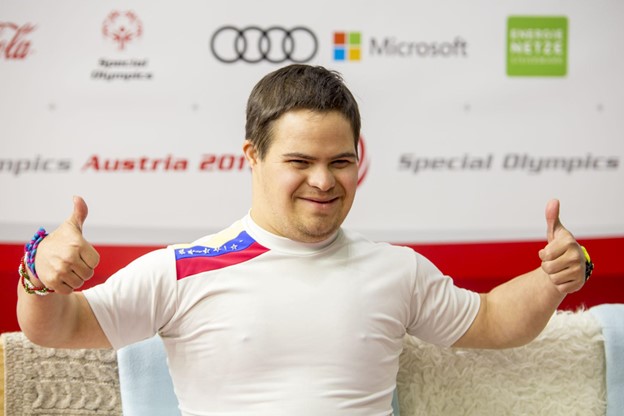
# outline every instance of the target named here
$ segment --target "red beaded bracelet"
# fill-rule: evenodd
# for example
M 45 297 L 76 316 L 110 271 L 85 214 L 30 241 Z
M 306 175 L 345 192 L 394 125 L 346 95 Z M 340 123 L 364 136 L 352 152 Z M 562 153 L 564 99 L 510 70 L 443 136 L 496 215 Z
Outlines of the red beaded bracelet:
M 46 287 L 38 287 L 33 284 L 28 273 L 26 269 L 26 255 L 21 259 L 18 271 L 22 286 L 27 294 L 36 294 L 42 296 L 44 296 L 50 293 L 54 293 L 54 290 L 50 289 Z

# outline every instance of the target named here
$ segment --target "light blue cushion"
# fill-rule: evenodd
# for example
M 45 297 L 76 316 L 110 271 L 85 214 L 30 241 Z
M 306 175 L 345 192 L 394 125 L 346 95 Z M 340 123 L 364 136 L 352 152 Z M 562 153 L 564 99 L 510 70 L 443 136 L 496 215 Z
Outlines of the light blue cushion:
M 393 416 L 400 416 L 400 413 L 398 395 L 396 388 L 393 393 L 392 404 L 393 412 Z
M 605 340 L 604 345 L 605 349 L 606 371 L 607 401 L 606 416 L 617 416 L 624 415 L 624 308 L 624 304 L 603 304 L 591 308 L 590 311 L 597 319 L 601 323 L 603 335 Z
M 119 371 L 119 377 L 123 416 L 173 416 L 180 415 L 177 399 L 175 395 L 171 378 L 168 370 L 166 353 L 162 341 L 158 335 L 154 337 L 120 349 L 117 354 Z

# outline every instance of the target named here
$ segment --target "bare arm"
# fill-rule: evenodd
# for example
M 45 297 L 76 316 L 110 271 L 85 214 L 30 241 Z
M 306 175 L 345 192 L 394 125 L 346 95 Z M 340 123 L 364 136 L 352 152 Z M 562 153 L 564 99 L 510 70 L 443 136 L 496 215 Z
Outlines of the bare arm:
M 35 259 L 35 267 L 40 280 L 36 278 L 28 271 L 32 281 L 38 287 L 44 286 L 56 291 L 46 296 L 39 296 L 26 293 L 19 284 L 17 309 L 18 321 L 22 330 L 31 341 L 42 346 L 60 348 L 107 348 L 111 346 L 96 319 L 84 295 L 73 291 L 82 286 L 84 282 L 93 276 L 94 269 L 99 261 L 99 253 L 82 237 L 82 226 L 88 212 L 85 202 L 80 197 L 74 197 L 74 210 L 72 216 L 40 242 Z
M 480 348 L 505 348 L 523 345 L 531 341 L 542 331 L 557 308 L 566 295 L 578 290 L 583 286 L 585 278 L 585 260 L 583 252 L 573 236 L 559 221 L 559 201 L 553 200 L 547 205 L 546 216 L 548 229 L 547 233 L 548 245 L 538 253 L 542 261 L 541 267 L 502 284 L 486 294 L 481 294 L 481 307 L 471 327 L 453 346 L 457 347 Z
M 26 336 L 34 343 L 42 346 L 56 348 L 111 348 L 110 344 L 98 323 L 85 297 L 80 292 L 64 295 L 55 293 L 44 297 L 27 294 L 20 285 L 18 291 L 18 305 L 17 310 L 20 327 Z

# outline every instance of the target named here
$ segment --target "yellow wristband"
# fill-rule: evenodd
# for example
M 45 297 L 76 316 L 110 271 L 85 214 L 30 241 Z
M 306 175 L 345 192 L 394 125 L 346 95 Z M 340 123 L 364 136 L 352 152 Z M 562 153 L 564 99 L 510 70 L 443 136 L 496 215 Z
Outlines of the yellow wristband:
M 588 252 L 584 246 L 580 246 L 584 254 L 585 258 L 586 265 L 585 274 L 585 281 L 587 281 L 591 275 L 593 271 L 594 267 L 594 263 L 592 262 Z

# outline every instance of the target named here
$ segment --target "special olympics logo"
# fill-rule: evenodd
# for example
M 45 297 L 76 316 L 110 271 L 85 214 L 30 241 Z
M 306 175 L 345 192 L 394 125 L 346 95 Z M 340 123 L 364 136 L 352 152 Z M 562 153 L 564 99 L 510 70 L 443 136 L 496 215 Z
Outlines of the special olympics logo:
M 368 171 L 370 163 L 366 149 L 364 139 L 361 135 L 358 142 L 358 155 L 359 159 L 358 170 L 358 180 L 357 185 L 360 186 L 364 180 Z
M 277 64 L 289 61 L 296 63 L 302 63 L 307 62 L 314 58 L 318 49 L 318 41 L 316 36 L 310 29 L 300 26 L 290 29 L 274 26 L 265 29 L 255 26 L 250 26 L 240 29 L 233 26 L 225 26 L 218 29 L 211 38 L 210 45 L 213 55 L 221 62 L 230 64 L 239 61 L 250 63 L 257 63 L 264 61 Z
M 36 27 L 35 25 L 28 23 L 20 25 L 9 22 L 0 22 L 0 58 L 4 57 L 6 60 L 23 60 L 32 53 L 31 42 L 28 38 L 28 35 L 34 31 Z
M 118 43 L 118 50 L 124 50 L 127 43 L 142 36 L 143 31 L 143 27 L 142 23 L 136 14 L 132 11 L 126 11 L 122 12 L 118 11 L 112 11 L 107 17 L 103 23 L 102 32 L 105 37 L 109 38 Z

